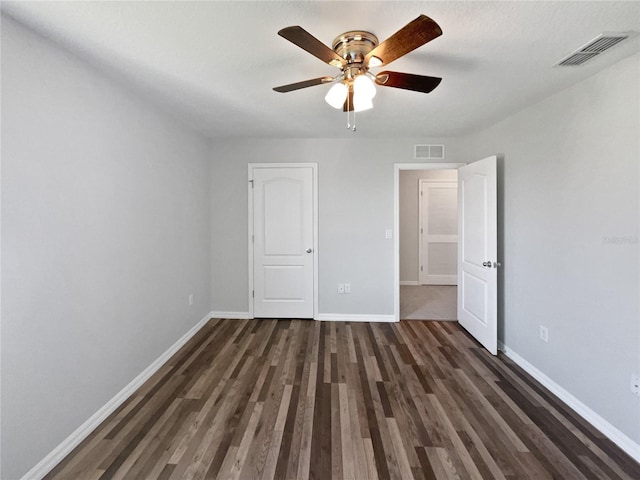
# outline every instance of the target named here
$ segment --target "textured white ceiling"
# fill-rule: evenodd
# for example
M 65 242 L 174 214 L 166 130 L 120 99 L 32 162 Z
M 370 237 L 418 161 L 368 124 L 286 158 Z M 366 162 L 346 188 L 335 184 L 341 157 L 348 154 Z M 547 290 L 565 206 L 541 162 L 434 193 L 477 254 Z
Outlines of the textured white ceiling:
M 488 125 L 589 76 L 639 49 L 640 35 L 626 41 L 582 67 L 564 68 L 552 67 L 558 60 L 605 31 L 640 31 L 640 2 L 536 1 L 347 2 L 293 1 L 276 2 L 220 1 L 54 2 L 2 1 L 2 11 L 63 46 L 194 127 L 212 137 L 342 137 L 355 135 L 347 130 L 345 114 L 328 106 L 322 99 L 329 87 L 324 85 L 284 94 L 274 92 L 271 87 L 339 72 L 277 35 L 279 28 L 298 24 L 329 46 L 337 34 L 356 29 L 372 31 L 382 41 L 420 14 L 425 14 L 440 24 L 444 35 L 385 67 L 390 70 L 443 77 L 441 85 L 429 95 L 379 86 L 374 109 L 357 115 L 358 137 L 434 137 L 463 135 Z

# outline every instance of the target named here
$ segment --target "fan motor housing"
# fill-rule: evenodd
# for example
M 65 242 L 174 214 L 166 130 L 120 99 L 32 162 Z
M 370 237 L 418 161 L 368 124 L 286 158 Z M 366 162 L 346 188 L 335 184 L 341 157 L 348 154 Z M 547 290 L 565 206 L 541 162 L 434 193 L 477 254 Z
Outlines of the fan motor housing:
M 362 64 L 366 55 L 377 46 L 379 42 L 377 37 L 372 33 L 365 31 L 348 31 L 335 38 L 332 45 L 333 50 L 340 56 L 346 60 L 348 64 Z

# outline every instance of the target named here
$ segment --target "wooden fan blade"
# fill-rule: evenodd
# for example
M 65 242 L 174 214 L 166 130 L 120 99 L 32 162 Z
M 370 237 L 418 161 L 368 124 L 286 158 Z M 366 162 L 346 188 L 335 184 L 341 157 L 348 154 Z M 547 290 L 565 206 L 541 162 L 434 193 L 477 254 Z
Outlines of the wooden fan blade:
M 330 48 L 299 26 L 290 26 L 280 30 L 278 34 L 326 63 L 340 68 L 346 64 L 346 60 L 338 55 Z
M 405 89 L 425 93 L 429 93 L 439 85 L 442 79 L 437 77 L 426 76 L 404 73 L 388 71 L 383 71 L 376 75 L 376 84 L 383 86 Z
M 421 15 L 405 26 L 368 53 L 365 58 L 365 64 L 368 65 L 371 57 L 375 57 L 382 61 L 382 64 L 386 65 L 406 54 L 436 38 L 442 34 L 442 31 L 437 23 L 426 15 Z
M 284 93 L 300 89 L 318 85 L 332 82 L 334 77 L 326 76 L 317 78 L 286 85 L 275 87 L 272 89 L 277 92 Z

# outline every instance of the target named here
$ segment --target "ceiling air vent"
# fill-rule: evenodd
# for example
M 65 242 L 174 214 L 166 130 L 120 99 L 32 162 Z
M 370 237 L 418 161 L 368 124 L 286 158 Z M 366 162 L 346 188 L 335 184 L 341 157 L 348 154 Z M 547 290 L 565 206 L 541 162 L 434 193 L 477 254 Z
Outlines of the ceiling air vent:
M 631 36 L 631 32 L 623 32 L 621 33 L 605 33 L 601 34 L 597 37 L 559 61 L 556 65 L 559 66 L 576 66 L 581 65 L 591 59 L 611 48 Z
M 445 146 L 442 144 L 438 145 L 415 145 L 414 154 L 414 159 L 444 160 L 444 150 Z

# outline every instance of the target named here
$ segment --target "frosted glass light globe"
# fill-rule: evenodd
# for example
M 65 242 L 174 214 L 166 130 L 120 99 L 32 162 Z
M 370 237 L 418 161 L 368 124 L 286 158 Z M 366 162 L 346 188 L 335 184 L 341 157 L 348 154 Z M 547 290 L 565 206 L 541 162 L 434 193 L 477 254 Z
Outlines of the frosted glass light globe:
M 338 109 L 342 108 L 347 97 L 348 93 L 348 88 L 346 84 L 340 82 L 333 85 L 326 95 L 325 100 L 328 104 L 334 108 Z
M 371 79 L 365 73 L 356 77 L 354 81 L 354 94 L 361 95 L 364 97 L 371 99 L 375 97 L 376 93 L 375 85 Z

